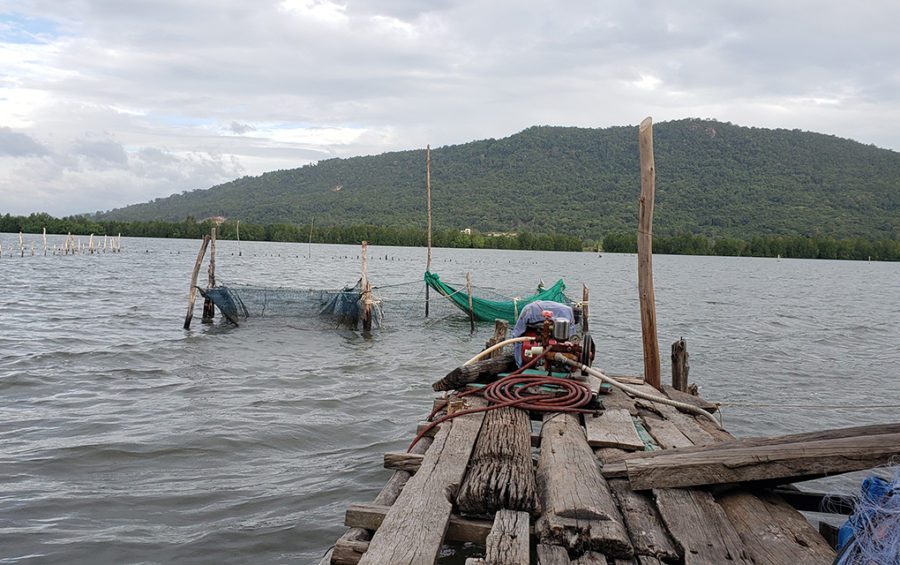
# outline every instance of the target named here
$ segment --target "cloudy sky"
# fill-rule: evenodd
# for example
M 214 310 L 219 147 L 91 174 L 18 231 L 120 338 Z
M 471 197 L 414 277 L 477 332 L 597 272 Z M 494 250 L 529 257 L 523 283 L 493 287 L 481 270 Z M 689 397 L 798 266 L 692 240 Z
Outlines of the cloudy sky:
M 41 210 L 60 215 L 108 209 L 335 156 L 349 156 L 507 136 L 532 125 L 572 125 L 590 127 L 635 124 L 648 114 L 657 121 L 687 117 L 715 118 L 744 125 L 795 128 L 830 133 L 900 151 L 900 1 L 697 0 L 683 1 L 371 0 L 0 0 L 0 213 L 24 214 Z

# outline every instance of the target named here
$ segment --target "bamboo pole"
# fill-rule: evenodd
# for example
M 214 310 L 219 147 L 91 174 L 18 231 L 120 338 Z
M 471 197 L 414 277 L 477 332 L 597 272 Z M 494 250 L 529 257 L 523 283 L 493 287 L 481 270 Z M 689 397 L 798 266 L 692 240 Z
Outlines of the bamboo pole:
M 203 258 L 206 252 L 209 242 L 209 235 L 204 235 L 192 274 L 190 287 L 188 308 L 183 328 L 186 330 L 190 329 L 191 319 L 192 321 L 194 307 L 196 296 L 196 290 L 198 277 Z
M 210 234 L 210 258 L 208 266 L 208 288 L 213 288 L 216 286 L 215 277 L 216 242 L 217 230 L 217 226 L 212 226 Z M 215 315 L 215 305 L 209 298 L 205 298 L 204 302 L 202 318 L 202 323 L 212 323 Z
M 640 302 L 645 383 L 661 390 L 660 375 L 660 362 L 656 323 L 655 302 L 652 269 L 652 224 L 655 194 L 655 167 L 653 151 L 652 120 L 649 116 L 641 122 L 639 129 L 639 146 L 640 152 L 641 186 L 639 225 L 637 237 L 638 259 L 638 282 Z
M 475 321 L 473 305 L 473 297 L 471 277 L 471 273 L 467 271 L 466 276 L 466 285 L 468 297 L 468 303 L 470 323 L 470 333 L 474 334 L 475 330 Z
M 236 229 L 236 236 L 239 258 L 242 254 L 240 244 L 240 239 L 239 230 L 240 220 L 237 220 Z
M 426 146 L 426 196 L 427 218 L 427 250 L 426 271 L 430 273 L 432 258 L 432 220 L 431 197 L 430 168 L 430 144 Z M 430 287 L 426 283 L 425 306 L 425 317 L 429 317 L 430 291 Z
M 363 305 L 363 314 L 362 321 L 363 331 L 371 331 L 372 325 L 372 321 L 371 308 L 372 304 L 371 295 L 371 287 L 368 279 L 367 270 L 367 261 L 366 257 L 367 247 L 367 241 L 363 241 L 361 253 L 361 285 Z

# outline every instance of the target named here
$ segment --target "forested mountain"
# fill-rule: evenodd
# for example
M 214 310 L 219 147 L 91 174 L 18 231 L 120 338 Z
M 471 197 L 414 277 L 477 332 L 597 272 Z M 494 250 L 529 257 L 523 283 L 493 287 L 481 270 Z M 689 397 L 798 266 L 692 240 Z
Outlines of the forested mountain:
M 715 121 L 687 119 L 654 125 L 657 191 L 654 231 L 660 235 L 690 233 L 714 236 L 795 235 L 860 236 L 876 239 L 900 237 L 900 153 L 833 136 L 794 130 L 750 128 Z M 437 228 L 471 228 L 485 232 L 524 231 L 567 234 L 595 240 L 608 233 L 635 230 L 640 185 L 636 126 L 597 129 L 534 126 L 507 138 L 478 141 L 431 150 L 434 221 Z M 425 222 L 425 162 L 424 149 L 325 161 L 295 169 L 281 170 L 98 214 L 104 220 L 182 220 L 189 215 L 198 219 L 219 215 L 261 224 L 288 223 L 327 225 L 369 224 L 402 227 L 423 227 Z

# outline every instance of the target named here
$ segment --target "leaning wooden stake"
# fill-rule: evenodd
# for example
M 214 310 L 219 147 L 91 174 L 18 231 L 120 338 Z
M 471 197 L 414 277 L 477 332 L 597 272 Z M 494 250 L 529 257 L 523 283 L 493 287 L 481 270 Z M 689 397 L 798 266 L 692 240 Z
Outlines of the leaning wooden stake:
M 471 279 L 471 273 L 467 271 L 466 276 L 466 285 L 468 297 L 468 304 L 470 323 L 470 333 L 474 334 L 475 330 L 475 318 L 473 306 L 473 295 Z
M 427 212 L 427 250 L 426 271 L 430 272 L 432 257 L 432 222 L 431 199 L 430 170 L 430 145 L 426 145 L 426 190 Z M 425 317 L 429 317 L 430 287 L 426 283 L 425 308 Z
M 202 242 L 195 264 L 192 274 L 189 296 L 189 302 L 184 324 L 183 328 L 186 330 L 190 328 L 196 296 L 196 290 L 198 277 L 203 258 L 209 244 L 209 236 L 205 235 Z
M 212 226 L 210 236 L 210 258 L 208 266 L 208 288 L 213 288 L 216 286 L 215 277 L 216 242 L 217 230 L 217 226 Z M 204 300 L 202 319 L 202 323 L 212 323 L 215 315 L 215 305 L 207 296 Z
M 372 315 L 371 308 L 372 304 L 371 293 L 371 286 L 367 274 L 367 263 L 366 258 L 367 242 L 363 240 L 361 255 L 361 284 L 363 307 L 362 323 L 363 331 L 370 331 L 372 328 Z
M 660 390 L 660 361 L 657 337 L 655 305 L 652 270 L 652 226 L 655 192 L 655 168 L 653 150 L 652 121 L 650 116 L 642 121 L 639 130 L 639 138 L 641 181 L 639 224 L 637 239 L 638 257 L 638 280 L 641 316 L 644 365 L 644 377 L 647 384 Z

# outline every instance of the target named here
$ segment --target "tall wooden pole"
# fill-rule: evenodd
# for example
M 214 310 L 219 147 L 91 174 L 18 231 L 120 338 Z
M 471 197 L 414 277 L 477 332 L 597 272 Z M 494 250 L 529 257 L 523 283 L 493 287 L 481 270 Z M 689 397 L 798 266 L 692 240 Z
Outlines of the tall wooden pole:
M 46 257 L 47 251 L 47 244 L 46 231 L 46 227 L 44 227 L 42 231 L 43 252 L 43 253 Z
M 361 285 L 363 305 L 363 312 L 362 321 L 363 331 L 370 331 L 372 328 L 372 321 L 371 308 L 372 304 L 371 295 L 371 287 L 368 279 L 367 270 L 367 261 L 366 257 L 367 249 L 367 241 L 363 241 L 361 253 Z
M 210 258 L 208 266 L 208 288 L 213 288 L 216 286 L 215 277 L 215 271 L 217 226 L 212 226 L 210 234 Z M 204 301 L 202 319 L 202 323 L 212 323 L 215 315 L 215 305 L 208 297 Z
M 426 190 L 427 212 L 427 252 L 426 271 L 430 272 L 432 257 L 432 221 L 431 198 L 430 169 L 430 144 L 426 146 Z M 426 285 L 425 317 L 429 317 L 430 287 Z
M 236 236 L 239 258 L 242 254 L 241 252 L 240 241 L 239 228 L 240 220 L 237 220 L 236 229 Z
M 311 219 L 309 234 L 308 245 L 308 259 L 311 258 L 311 245 L 313 233 L 314 218 Z M 363 242 L 365 246 L 365 244 L 367 242 Z
M 661 370 L 657 334 L 652 268 L 652 224 L 655 194 L 655 167 L 653 151 L 652 120 L 649 116 L 641 122 L 639 129 L 639 140 L 641 179 L 641 189 L 638 233 L 637 237 L 638 259 L 638 281 L 641 317 L 644 369 L 644 378 L 646 383 L 661 390 L 660 375 Z
M 589 332 L 589 290 L 587 286 L 583 283 L 582 308 L 582 332 Z
M 473 289 L 471 279 L 471 273 L 467 271 L 466 276 L 466 285 L 468 297 L 468 303 L 470 323 L 470 333 L 474 334 L 475 330 L 475 318 L 473 306 Z
M 196 296 L 196 289 L 198 277 L 203 258 L 207 249 L 209 242 L 209 235 L 204 235 L 203 239 L 195 264 L 192 274 L 189 296 L 189 301 L 188 308 L 183 328 L 186 330 L 190 329 L 190 325 L 192 320 L 194 307 Z

